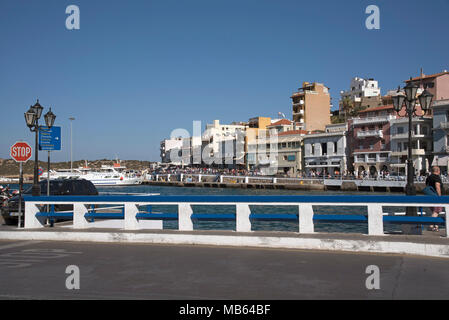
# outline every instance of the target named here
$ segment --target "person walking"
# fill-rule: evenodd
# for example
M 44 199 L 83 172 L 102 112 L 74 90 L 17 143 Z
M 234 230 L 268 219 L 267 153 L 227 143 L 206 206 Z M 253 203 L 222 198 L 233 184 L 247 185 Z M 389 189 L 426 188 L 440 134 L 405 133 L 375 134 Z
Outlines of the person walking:
M 440 175 L 440 168 L 436 166 L 434 166 L 433 168 L 432 166 L 432 171 L 431 175 L 428 176 L 426 180 L 426 186 L 427 192 L 425 192 L 426 194 L 431 195 L 440 196 L 442 195 L 443 185 Z M 438 217 L 439 215 L 442 211 L 442 207 L 431 207 L 432 215 L 432 217 Z M 436 225 L 431 225 L 429 230 L 433 231 L 438 232 L 439 230 L 438 226 Z

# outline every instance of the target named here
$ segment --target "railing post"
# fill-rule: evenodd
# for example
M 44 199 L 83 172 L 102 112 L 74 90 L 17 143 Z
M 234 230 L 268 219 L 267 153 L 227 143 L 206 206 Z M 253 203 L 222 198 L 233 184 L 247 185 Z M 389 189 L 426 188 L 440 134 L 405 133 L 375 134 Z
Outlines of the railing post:
M 220 183 L 223 183 L 223 175 L 220 175 Z
M 124 206 L 124 229 L 127 230 L 136 230 L 140 229 L 139 225 L 139 221 L 138 221 L 136 216 L 139 211 L 137 205 L 133 203 L 125 203 Z
M 202 174 L 198 175 L 198 182 L 201 182 L 202 178 L 202 175 L 200 175 Z
M 178 227 L 180 231 L 192 231 L 193 229 L 193 223 L 191 217 L 191 216 L 193 212 L 191 205 L 187 203 L 179 203 L 178 206 Z
M 272 183 L 275 184 L 277 183 L 277 178 L 273 178 Z
M 45 225 L 46 217 L 36 217 L 36 214 L 40 211 L 35 203 L 27 201 L 25 203 L 25 219 L 24 228 L 43 228 Z
M 384 235 L 383 224 L 383 214 L 382 205 L 378 204 L 368 204 L 368 235 Z
M 298 207 L 299 207 L 299 233 L 302 234 L 310 234 L 314 233 L 314 227 L 313 216 L 314 214 L 312 205 L 310 204 L 301 203 Z
M 171 174 L 168 174 L 167 177 L 167 182 L 170 182 L 170 178 Z
M 248 204 L 243 204 L 239 203 L 237 204 L 236 205 L 236 232 L 251 232 L 251 225 L 250 216 L 251 212 Z
M 76 229 L 83 229 L 88 228 L 89 222 L 85 217 L 85 216 L 88 212 L 86 205 L 81 203 L 74 203 L 73 208 L 73 228 Z
M 179 181 L 182 182 L 183 182 L 183 175 L 181 172 Z
M 245 181 L 244 179 L 245 184 L 248 184 L 249 182 L 249 177 L 245 177 Z

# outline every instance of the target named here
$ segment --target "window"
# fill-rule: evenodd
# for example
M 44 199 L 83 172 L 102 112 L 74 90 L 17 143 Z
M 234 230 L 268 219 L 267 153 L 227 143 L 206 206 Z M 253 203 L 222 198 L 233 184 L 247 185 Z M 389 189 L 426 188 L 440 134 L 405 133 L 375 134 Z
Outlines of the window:
M 322 155 L 327 155 L 327 143 L 322 143 L 321 146 L 322 151 Z
M 337 142 L 334 142 L 334 154 L 337 154 L 338 152 L 338 147 Z
M 426 152 L 427 150 L 427 142 L 425 141 L 421 141 L 421 146 L 420 144 L 421 149 L 425 150 Z
M 421 134 L 423 135 L 427 135 L 428 133 L 428 127 L 427 126 L 423 126 L 421 129 Z
M 397 127 L 397 134 L 403 134 L 404 132 L 404 128 L 402 127 Z
M 314 144 L 311 144 L 311 155 L 315 155 L 315 148 Z

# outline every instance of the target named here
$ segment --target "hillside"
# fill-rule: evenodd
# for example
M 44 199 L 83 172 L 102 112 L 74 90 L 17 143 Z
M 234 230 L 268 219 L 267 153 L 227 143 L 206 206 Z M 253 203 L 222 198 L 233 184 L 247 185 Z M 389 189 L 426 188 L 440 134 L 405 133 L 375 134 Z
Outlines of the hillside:
M 11 159 L 4 159 L 0 158 L 0 176 L 9 177 L 18 177 L 19 173 L 19 163 L 18 163 Z M 144 170 L 149 168 L 150 161 L 129 160 L 122 160 L 120 163 L 128 169 L 132 169 L 140 171 Z M 113 165 L 114 160 L 103 159 L 101 160 L 89 161 L 88 163 L 89 167 L 94 168 L 99 168 L 103 165 Z M 34 161 L 30 160 L 23 165 L 24 175 L 28 176 L 33 174 L 34 166 Z M 70 162 L 51 162 L 51 169 L 70 169 Z M 85 165 L 85 160 L 73 161 L 73 168 L 77 168 Z M 47 165 L 47 161 L 39 161 L 39 166 L 43 168 L 46 172 Z

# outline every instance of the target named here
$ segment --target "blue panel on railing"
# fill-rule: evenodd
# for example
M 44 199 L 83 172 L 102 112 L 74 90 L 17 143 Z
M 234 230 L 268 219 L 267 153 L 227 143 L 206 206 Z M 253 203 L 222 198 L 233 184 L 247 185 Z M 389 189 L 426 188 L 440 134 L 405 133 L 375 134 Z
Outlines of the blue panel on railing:
M 73 212 L 53 212 L 49 211 L 51 212 L 40 212 L 36 213 L 36 216 L 39 217 L 58 218 L 73 218 Z
M 322 215 L 316 214 L 313 216 L 313 220 L 320 221 L 344 222 L 366 222 L 368 221 L 367 216 L 361 215 Z
M 294 205 L 298 203 L 326 203 L 333 204 L 356 203 L 367 204 L 374 203 L 401 204 L 426 203 L 430 204 L 434 203 L 449 204 L 449 196 L 394 196 L 388 195 L 384 196 L 372 195 L 348 195 L 312 196 L 237 196 L 233 195 L 223 196 L 112 196 L 42 196 L 38 197 L 28 196 L 24 197 L 25 201 L 76 202 L 94 203 L 98 202 L 111 203 L 122 203 L 126 202 L 137 203 L 171 203 L 175 204 L 180 203 L 243 203 L 256 203 L 260 204 L 267 203 L 282 203 Z
M 411 224 L 445 224 L 445 219 L 438 217 L 431 217 L 409 216 L 384 216 L 383 219 L 384 222 L 395 223 L 406 224 L 410 223 Z
M 124 214 L 122 213 L 110 213 L 102 212 L 100 213 L 97 212 L 93 213 L 89 213 L 85 214 L 85 218 L 95 218 L 112 219 L 124 219 Z
M 178 214 L 176 213 L 164 213 L 160 214 L 156 213 L 138 213 L 136 216 L 137 219 L 159 220 L 177 220 L 178 218 Z
M 234 214 L 192 214 L 191 217 L 192 220 L 196 220 L 213 221 L 227 221 L 231 220 L 234 221 L 236 220 L 236 215 Z

